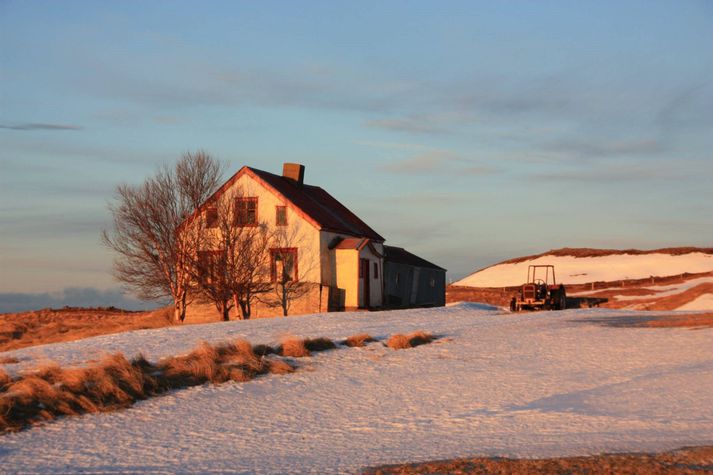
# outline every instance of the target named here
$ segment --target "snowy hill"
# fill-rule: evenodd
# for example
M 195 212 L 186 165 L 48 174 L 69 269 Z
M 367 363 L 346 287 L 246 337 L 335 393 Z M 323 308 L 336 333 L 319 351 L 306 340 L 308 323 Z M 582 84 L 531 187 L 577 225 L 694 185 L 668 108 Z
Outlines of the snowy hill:
M 603 323 L 651 318 L 652 313 L 597 309 L 515 314 L 473 303 L 442 308 L 383 312 L 337 313 L 144 330 L 94 337 L 80 341 L 32 347 L 1 354 L 21 361 L 5 367 L 14 372 L 50 358 L 63 364 L 80 364 L 97 358 L 103 352 L 143 353 L 151 360 L 188 351 L 201 340 L 216 342 L 242 337 L 254 343 L 274 343 L 286 334 L 337 339 L 363 332 L 382 339 L 391 334 L 422 330 L 439 335 L 437 342 L 407 350 L 393 351 L 377 341 L 364 348 L 339 348 L 299 360 L 296 374 L 264 376 L 249 382 L 195 387 L 145 401 L 123 411 L 67 418 L 21 432 L 0 436 L 0 457 L 3 473 L 114 472 L 191 473 L 353 473 L 365 466 L 476 455 L 552 456 L 624 451 L 650 451 L 713 443 L 713 328 L 698 330 L 613 327 Z
M 477 271 L 453 284 L 461 287 L 484 288 L 512 287 L 521 285 L 526 279 L 529 265 L 551 264 L 555 266 L 557 281 L 568 286 L 568 295 L 603 297 L 610 299 L 607 306 L 619 308 L 671 310 L 702 310 L 713 309 L 713 249 L 671 248 L 649 251 L 630 250 L 564 249 L 510 260 Z
M 456 282 L 452 285 L 475 287 L 506 287 L 519 285 L 526 281 L 528 265 L 550 264 L 555 266 L 558 283 L 571 284 L 582 284 L 594 282 L 607 282 L 679 275 L 686 273 L 694 274 L 713 271 L 713 251 L 703 252 L 698 250 L 679 254 L 672 253 L 671 250 L 649 251 L 644 253 L 640 251 L 612 251 L 608 254 L 601 253 L 597 256 L 594 252 L 584 253 L 591 250 L 572 249 L 549 252 L 539 255 L 507 261 L 479 270 Z

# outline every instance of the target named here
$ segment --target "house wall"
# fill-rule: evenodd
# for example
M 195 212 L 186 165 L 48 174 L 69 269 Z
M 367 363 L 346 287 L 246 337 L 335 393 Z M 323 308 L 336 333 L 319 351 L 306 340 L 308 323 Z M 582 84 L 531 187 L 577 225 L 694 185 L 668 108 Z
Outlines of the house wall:
M 271 230 L 282 229 L 289 237 L 287 247 L 298 247 L 298 277 L 299 281 L 322 283 L 321 246 L 321 233 L 313 224 L 302 216 L 301 212 L 270 190 L 265 187 L 248 174 L 243 174 L 225 194 L 235 193 L 239 196 L 250 197 L 258 197 L 258 222 L 264 222 Z M 276 226 L 276 206 L 287 206 L 287 226 Z M 273 243 L 275 247 L 281 247 L 281 244 Z
M 335 289 L 315 283 L 309 283 L 309 288 L 306 294 L 300 298 L 293 301 L 290 306 L 289 311 L 290 316 L 308 313 L 326 312 L 331 310 L 330 299 L 334 299 L 338 293 Z M 222 317 L 213 304 L 209 302 L 202 302 L 197 299 L 188 306 L 185 323 L 204 323 L 221 321 Z M 274 295 L 267 294 L 262 297 L 263 302 L 255 302 L 252 307 L 251 319 L 282 316 L 282 309 Z M 234 307 L 230 313 L 230 320 L 236 320 L 241 318 L 240 311 Z
M 359 276 L 358 272 L 359 258 L 359 252 L 355 249 L 336 249 L 332 251 L 336 256 L 336 287 L 344 290 L 344 308 L 355 308 L 359 307 Z
M 383 286 L 382 282 L 383 276 L 383 259 L 372 252 L 368 245 L 360 251 L 359 256 L 360 259 L 367 259 L 369 262 L 370 296 L 369 307 L 374 308 L 382 307 L 383 302 L 382 297 L 382 293 Z M 363 299 L 364 291 L 364 279 L 359 277 L 359 302 L 361 307 L 366 307 L 365 303 Z M 377 263 L 379 269 L 378 276 L 375 276 L 374 269 L 374 263 Z M 357 276 L 358 274 L 358 267 L 357 269 Z

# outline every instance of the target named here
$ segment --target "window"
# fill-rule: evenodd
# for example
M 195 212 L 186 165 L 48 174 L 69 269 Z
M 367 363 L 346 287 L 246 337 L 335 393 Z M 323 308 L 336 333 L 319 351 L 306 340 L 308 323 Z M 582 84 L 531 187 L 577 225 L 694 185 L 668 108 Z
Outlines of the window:
M 400 273 L 396 273 L 395 278 L 395 284 L 397 288 L 399 287 Z
M 276 206 L 276 225 L 279 226 L 286 226 L 287 224 L 287 207 L 285 206 Z
M 277 248 L 275 249 L 271 249 L 271 269 L 273 282 L 296 282 L 298 279 L 298 269 L 297 248 Z
M 435 277 L 431 277 L 429 283 L 431 288 L 435 288 L 436 282 Z
M 378 271 L 379 267 L 378 266 L 378 262 L 374 262 L 373 267 L 373 275 L 374 279 L 378 279 L 379 277 Z
M 214 228 L 218 227 L 218 211 L 216 207 L 210 207 L 206 209 L 205 220 L 206 218 L 206 228 Z
M 221 268 L 222 252 L 221 250 L 212 250 L 208 251 L 200 251 L 198 255 L 199 259 L 198 263 L 200 276 L 208 282 L 212 282 L 215 281 Z
M 257 207 L 258 201 L 257 197 L 249 197 L 245 198 L 236 198 L 236 225 L 241 226 L 256 226 L 258 219 L 258 212 Z

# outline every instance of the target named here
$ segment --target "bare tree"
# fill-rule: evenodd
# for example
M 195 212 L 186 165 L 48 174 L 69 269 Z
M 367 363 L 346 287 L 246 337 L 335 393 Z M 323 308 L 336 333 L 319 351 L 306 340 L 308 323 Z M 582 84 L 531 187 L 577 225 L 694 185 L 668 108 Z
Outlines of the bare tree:
M 234 308 L 239 308 L 241 317 L 246 320 L 251 317 L 252 306 L 258 295 L 268 292 L 271 287 L 268 277 L 269 271 L 269 254 L 267 250 L 270 239 L 266 224 L 257 222 L 257 216 L 244 206 L 243 193 L 238 189 L 223 196 L 206 208 L 203 218 L 206 230 L 204 245 L 197 255 L 197 260 L 194 266 L 194 280 L 203 298 L 212 302 L 224 320 L 229 320 L 230 311 Z
M 191 264 L 195 254 L 201 247 L 203 232 L 200 225 L 192 226 L 187 230 L 181 225 L 185 220 L 196 213 L 197 208 L 215 191 L 222 180 L 223 165 L 201 150 L 195 154 L 185 153 L 174 167 L 164 166 L 138 186 L 124 184 L 117 186 L 115 201 L 108 206 L 113 218 L 112 230 L 102 230 L 102 242 L 117 253 L 114 263 L 114 277 L 141 298 L 148 300 L 170 297 L 174 304 L 174 320 L 184 321 L 192 278 Z
M 314 266 L 314 262 L 318 262 L 318 256 L 304 256 L 300 260 L 300 253 L 307 250 L 299 226 L 292 226 L 276 230 L 271 237 L 271 274 L 273 282 L 273 289 L 274 299 L 265 300 L 265 303 L 271 306 L 276 306 L 281 308 L 283 316 L 288 316 L 291 307 L 294 302 L 308 294 L 313 284 L 302 280 Z M 298 268 L 301 262 L 302 268 Z

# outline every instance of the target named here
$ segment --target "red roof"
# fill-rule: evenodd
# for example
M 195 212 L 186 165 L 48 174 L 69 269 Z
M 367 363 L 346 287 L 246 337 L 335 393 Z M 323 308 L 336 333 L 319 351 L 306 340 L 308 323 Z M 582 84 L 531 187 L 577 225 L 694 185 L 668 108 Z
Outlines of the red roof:
M 284 198 L 288 203 L 293 205 L 304 217 L 319 229 L 361 237 L 365 237 L 376 241 L 383 242 L 384 238 L 371 228 L 341 203 L 320 187 L 305 184 L 301 185 L 290 179 L 264 171 L 245 166 L 234 175 L 212 196 L 205 203 L 202 208 L 220 196 L 241 176 L 247 173 Z

